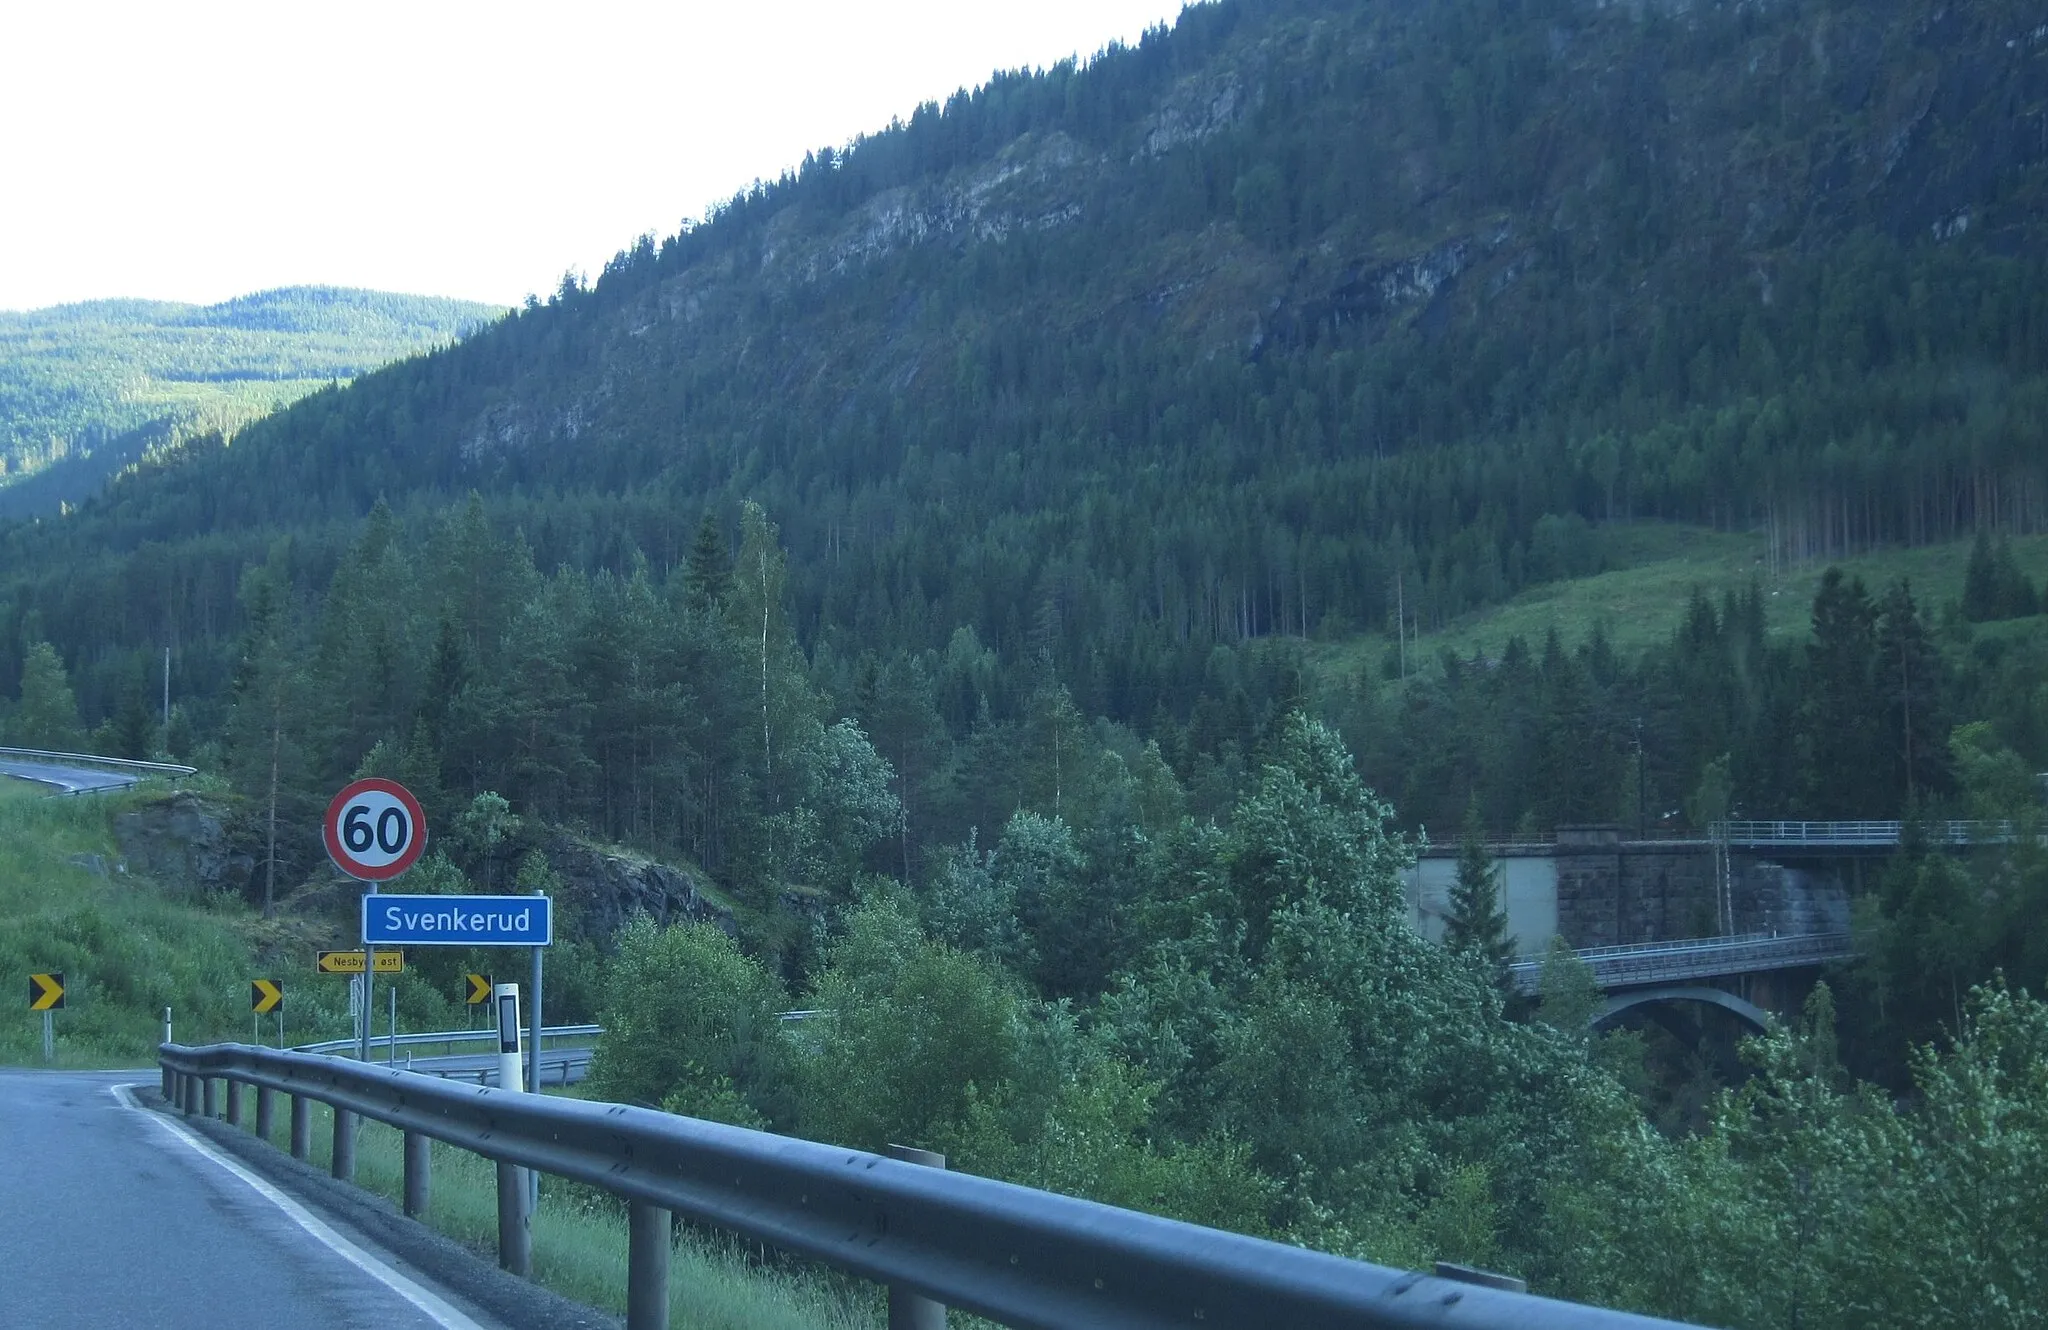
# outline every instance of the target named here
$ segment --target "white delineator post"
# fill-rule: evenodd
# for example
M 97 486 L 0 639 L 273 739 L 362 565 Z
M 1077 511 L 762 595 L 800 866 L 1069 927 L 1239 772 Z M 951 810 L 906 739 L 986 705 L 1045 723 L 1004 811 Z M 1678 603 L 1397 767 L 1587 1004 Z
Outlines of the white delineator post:
M 523 1277 L 531 1274 L 530 1210 L 526 1170 L 514 1163 L 497 1162 L 498 1231 L 501 1268 Z M 499 1057 L 497 1087 L 502 1093 L 522 1093 L 522 1067 L 518 984 L 494 984 L 493 1002 L 497 1017 Z

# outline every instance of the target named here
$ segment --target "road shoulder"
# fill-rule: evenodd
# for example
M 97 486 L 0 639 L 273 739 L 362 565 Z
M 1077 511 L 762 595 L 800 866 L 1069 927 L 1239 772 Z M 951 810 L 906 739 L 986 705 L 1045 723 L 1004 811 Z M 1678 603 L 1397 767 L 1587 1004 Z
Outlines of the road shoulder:
M 397 1270 L 418 1279 L 481 1321 L 512 1330 L 620 1330 L 622 1319 L 562 1297 L 531 1282 L 506 1273 L 465 1246 L 408 1217 L 385 1198 L 335 1178 L 258 1139 L 247 1130 L 221 1121 L 171 1112 L 156 1086 L 137 1083 L 130 1090 L 139 1111 L 156 1114 L 183 1128 L 278 1189 Z

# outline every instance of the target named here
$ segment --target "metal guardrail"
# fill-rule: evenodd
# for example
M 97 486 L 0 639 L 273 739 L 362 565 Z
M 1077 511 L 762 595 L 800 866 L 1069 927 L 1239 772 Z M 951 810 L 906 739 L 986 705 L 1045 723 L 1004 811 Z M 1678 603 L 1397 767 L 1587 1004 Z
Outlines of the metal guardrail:
M 308 1154 L 311 1102 L 334 1106 L 334 1174 L 352 1176 L 357 1115 L 404 1131 L 406 1210 L 415 1215 L 426 1208 L 431 1138 L 499 1161 L 500 1263 L 525 1274 L 531 1257 L 523 1207 L 528 1168 L 593 1185 L 629 1202 L 628 1330 L 666 1327 L 671 1212 L 890 1286 L 893 1298 L 927 1298 L 1013 1326 L 1160 1330 L 1167 1326 L 1293 1327 L 1299 1330 L 1657 1330 L 1677 1323 L 1406 1272 L 868 1153 L 637 1108 L 467 1087 L 363 1063 L 233 1044 L 193 1048 L 167 1044 L 159 1052 L 166 1098 L 189 1114 L 215 1112 L 217 1082 L 225 1082 L 226 1120 L 239 1120 L 240 1084 L 257 1085 L 257 1129 L 267 1136 L 278 1092 L 292 1096 L 292 1153 Z
M 167 775 L 177 778 L 188 777 L 197 774 L 198 768 L 181 764 L 161 763 L 92 755 L 20 748 L 0 747 L 0 758 L 19 758 L 37 761 L 112 767 L 117 769 Z
M 493 1084 L 499 1070 L 495 1029 L 416 1033 L 372 1038 L 369 1045 L 371 1060 L 419 1073 L 479 1085 Z M 522 1046 L 541 1064 L 540 1084 L 565 1086 L 579 1083 L 588 1077 L 596 1051 L 589 1044 L 551 1048 L 533 1043 L 531 1027 L 521 1027 Z M 356 1039 L 338 1039 L 298 1045 L 296 1051 L 318 1055 L 353 1057 L 359 1046 Z M 544 1028 L 544 1040 L 595 1040 L 603 1035 L 603 1026 L 588 1024 Z M 473 1054 L 452 1054 L 415 1058 L 413 1050 L 434 1045 L 484 1044 L 489 1051 Z M 398 1055 L 399 1048 L 406 1050 L 402 1062 Z
M 474 1043 L 495 1045 L 498 1037 L 495 1028 L 441 1032 L 424 1032 L 398 1035 L 394 1041 L 390 1036 L 371 1036 L 370 1050 L 399 1048 L 416 1048 L 429 1045 Z M 293 1046 L 296 1052 L 331 1055 L 352 1053 L 360 1046 L 357 1038 L 344 1038 Z M 541 1032 L 544 1039 L 601 1037 L 604 1031 L 601 1025 L 586 1024 L 569 1026 L 545 1027 Z M 527 1047 L 533 1033 L 530 1026 L 521 1028 L 522 1047 Z
M 1844 932 L 1787 935 L 1752 934 L 1664 943 L 1635 944 L 1582 949 L 1573 953 L 1591 968 L 1596 983 L 1604 991 L 1698 978 L 1710 978 L 1827 963 L 1854 957 L 1853 935 Z M 1520 993 L 1539 992 L 1543 959 L 1519 959 L 1510 966 L 1512 979 Z

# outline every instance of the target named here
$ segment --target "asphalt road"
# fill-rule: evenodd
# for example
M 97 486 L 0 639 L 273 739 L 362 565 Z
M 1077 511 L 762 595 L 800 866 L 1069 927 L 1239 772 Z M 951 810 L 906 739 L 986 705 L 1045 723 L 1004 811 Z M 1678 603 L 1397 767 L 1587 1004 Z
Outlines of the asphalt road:
M 139 778 L 135 775 L 11 760 L 0 761 L 0 775 L 13 776 L 57 787 L 61 792 L 71 794 L 126 788 L 135 784 Z
M 0 1072 L 0 1330 L 145 1326 L 176 1330 L 218 1330 L 222 1326 L 406 1330 L 498 1330 L 502 1323 L 464 1305 L 346 1224 L 280 1189 L 169 1116 L 136 1107 L 115 1088 L 144 1074 Z

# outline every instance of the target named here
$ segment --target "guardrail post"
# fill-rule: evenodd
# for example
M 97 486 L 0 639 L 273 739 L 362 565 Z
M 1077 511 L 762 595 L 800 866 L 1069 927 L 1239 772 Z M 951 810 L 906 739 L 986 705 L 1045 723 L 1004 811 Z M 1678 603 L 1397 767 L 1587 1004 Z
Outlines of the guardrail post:
M 517 1165 L 501 1161 L 497 1165 L 498 1235 L 500 1265 L 504 1270 L 522 1277 L 530 1276 L 531 1265 L 531 1239 L 526 1170 Z
M 240 1126 L 241 1084 L 231 1078 L 224 1078 L 222 1082 L 224 1098 L 224 1119 L 229 1126 Z
M 355 1165 L 355 1114 L 351 1111 L 336 1106 L 333 1110 L 333 1140 L 331 1156 L 331 1174 L 334 1178 L 345 1181 L 353 1181 Z
M 311 1132 L 311 1101 L 304 1095 L 292 1095 L 290 1114 L 290 1154 L 295 1159 L 303 1161 L 309 1159 Z
M 166 1065 L 161 1068 L 162 1086 L 162 1097 L 168 1103 L 175 1103 L 175 1073 Z
M 181 1073 L 181 1108 L 185 1115 L 194 1116 L 199 1114 L 202 1107 L 200 1077 L 192 1073 Z
M 669 1320 L 668 1280 L 671 1250 L 672 1216 L 669 1210 L 637 1201 L 629 1201 L 629 1252 L 627 1330 L 668 1330 Z
M 904 1287 L 890 1285 L 888 1291 L 888 1330 L 945 1330 L 947 1323 L 947 1309 L 943 1304 Z M 891 1158 L 914 1164 L 944 1169 L 947 1163 L 942 1153 L 889 1143 L 883 1152 Z
M 421 1133 L 407 1131 L 403 1137 L 403 1211 L 408 1217 L 419 1218 L 425 1215 L 429 1207 L 431 1188 L 431 1138 Z
M 275 1113 L 275 1092 L 270 1086 L 258 1086 L 256 1092 L 255 1133 L 268 1144 L 273 1133 Z
M 219 1081 L 212 1077 L 201 1077 L 202 1085 L 202 1115 L 210 1120 L 219 1114 Z

